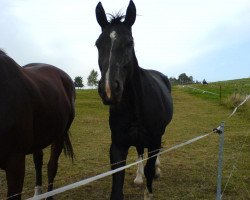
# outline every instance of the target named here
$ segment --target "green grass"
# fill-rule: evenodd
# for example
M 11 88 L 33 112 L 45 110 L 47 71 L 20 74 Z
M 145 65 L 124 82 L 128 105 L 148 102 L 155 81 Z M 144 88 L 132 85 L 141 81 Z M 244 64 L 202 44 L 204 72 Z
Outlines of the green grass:
M 246 95 L 250 95 L 250 78 L 245 78 L 243 79 L 232 80 L 226 81 L 222 81 L 218 82 L 210 83 L 207 85 L 198 84 L 194 84 L 186 86 L 180 86 L 188 93 L 205 100 L 208 100 L 226 107 L 232 109 L 238 106 L 246 97 Z M 248 102 L 239 108 L 239 112 L 241 112 L 245 113 L 245 117 L 247 117 L 250 121 L 250 102 Z M 201 92 L 203 91 L 208 91 L 206 92 Z M 208 93 L 211 92 L 215 94 Z M 194 88 L 196 89 L 191 89 Z
M 208 91 L 214 93 L 218 95 L 212 95 L 208 93 L 202 93 L 201 91 L 197 90 L 193 90 L 189 88 L 186 89 L 190 92 L 190 93 L 200 97 L 212 100 L 217 100 L 218 103 L 218 101 L 221 93 L 222 100 L 223 99 L 234 93 L 238 93 L 243 95 L 250 94 L 250 78 L 243 78 L 245 79 L 240 79 L 227 81 L 213 82 L 206 85 L 198 84 L 193 84 L 189 86 L 191 86 L 198 89 Z M 220 89 L 221 86 L 221 91 Z
M 188 90 L 178 87 L 173 87 L 174 109 L 174 117 L 163 138 L 163 146 L 170 147 L 176 144 L 183 142 L 210 131 L 219 125 L 221 121 L 225 121 L 225 141 L 223 167 L 222 188 L 224 189 L 232 170 L 235 169 L 228 183 L 225 191 L 223 195 L 223 199 L 250 199 L 250 178 L 249 174 L 250 152 L 250 131 L 249 119 L 245 115 L 244 111 L 238 112 L 231 118 L 227 120 L 227 116 L 232 112 L 228 108 L 219 105 L 216 101 L 190 94 Z M 63 155 L 60 158 L 58 173 L 55 182 L 55 187 L 57 188 L 109 170 L 109 156 L 110 134 L 108 122 L 108 108 L 102 104 L 96 90 L 77 90 L 76 113 L 76 117 L 71 129 L 72 141 L 76 158 L 73 165 L 70 160 Z M 218 157 L 218 142 L 219 138 L 217 134 L 213 134 L 201 140 L 176 150 L 172 151 L 161 156 L 162 174 L 161 179 L 154 182 L 154 191 L 155 199 L 163 200 L 170 199 L 214 199 L 216 191 L 217 165 Z M 55 196 L 55 199 L 84 199 L 89 200 L 104 199 L 109 199 L 111 184 L 111 176 L 79 188 L 74 189 Z M 145 184 L 141 187 L 135 187 L 132 182 L 135 177 L 136 167 L 132 167 L 126 171 L 124 190 L 125 200 L 138 200 L 143 199 L 143 195 Z M 23 199 L 27 198 L 33 195 L 34 180 L 34 169 L 31 156 L 27 156 L 26 163 L 26 175 L 25 179 Z M 6 184 L 4 171 L 0 171 L 0 199 L 4 199 L 6 191 Z M 135 148 L 131 148 L 129 154 L 127 164 L 136 160 Z M 44 163 L 48 163 L 49 149 L 45 149 L 45 156 Z M 43 181 L 46 185 L 46 164 L 44 164 L 43 171 L 44 177 Z

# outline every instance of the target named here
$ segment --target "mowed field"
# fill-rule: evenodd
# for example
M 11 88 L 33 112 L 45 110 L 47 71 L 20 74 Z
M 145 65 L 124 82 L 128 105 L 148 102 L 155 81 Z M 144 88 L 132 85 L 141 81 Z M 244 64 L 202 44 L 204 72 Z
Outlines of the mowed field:
M 225 135 L 223 169 L 222 186 L 223 194 L 222 199 L 250 199 L 250 117 L 246 115 L 245 108 L 240 108 L 234 116 L 228 119 L 228 115 L 233 111 L 215 101 L 197 96 L 192 94 L 182 87 L 174 86 L 172 91 L 174 103 L 174 116 L 171 124 L 167 127 L 166 132 L 163 138 L 162 146 L 168 148 L 208 132 L 211 132 L 213 128 L 218 127 L 221 121 L 225 121 Z M 110 170 L 109 159 L 110 132 L 108 122 L 108 108 L 102 104 L 96 90 L 78 90 L 76 104 L 76 117 L 71 129 L 71 139 L 75 153 L 75 159 L 73 163 L 66 157 L 62 154 L 60 158 L 58 173 L 54 184 L 56 188 L 105 172 Z M 203 139 L 191 144 L 164 154 L 160 157 L 161 163 L 162 177 L 154 182 L 154 197 L 159 200 L 176 199 L 215 199 L 216 189 L 219 137 L 215 133 Z M 102 179 L 81 187 L 56 195 L 54 199 L 87 199 L 85 200 L 109 199 L 111 184 L 111 177 L 107 177 Z M 138 200 L 143 199 L 143 194 L 145 187 L 145 183 L 142 187 L 134 186 L 133 182 L 136 172 L 137 167 L 133 167 L 126 170 L 126 175 L 124 187 L 125 200 Z M 26 173 L 23 191 L 23 200 L 32 196 L 35 182 L 35 172 L 31 154 L 26 159 Z M 0 171 L 0 200 L 5 198 L 7 188 L 4 171 Z M 43 171 L 43 179 L 44 185 L 47 185 L 47 172 L 46 167 L 49 156 L 49 147 L 45 151 Z M 137 157 L 134 146 L 130 148 L 127 163 L 131 163 L 136 161 Z

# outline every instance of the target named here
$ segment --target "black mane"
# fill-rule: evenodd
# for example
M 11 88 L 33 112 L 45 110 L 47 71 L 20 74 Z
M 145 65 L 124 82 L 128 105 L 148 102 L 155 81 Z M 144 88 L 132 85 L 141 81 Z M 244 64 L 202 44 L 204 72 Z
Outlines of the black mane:
M 6 55 L 4 56 L 8 55 L 1 49 L 0 50 L 0 55 Z
M 110 16 L 109 23 L 112 25 L 121 24 L 123 21 L 125 17 L 125 15 L 124 15 L 119 12 L 115 14 L 107 14 Z

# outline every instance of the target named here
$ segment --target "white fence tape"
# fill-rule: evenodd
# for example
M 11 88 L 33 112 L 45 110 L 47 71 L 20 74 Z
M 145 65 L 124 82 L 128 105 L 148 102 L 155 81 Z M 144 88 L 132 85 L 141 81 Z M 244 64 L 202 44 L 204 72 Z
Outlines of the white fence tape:
M 250 99 L 250 95 L 247 95 L 245 99 L 236 107 L 235 108 L 231 114 L 230 114 L 228 118 L 232 117 L 240 106 L 241 106 Z
M 85 185 L 92 182 L 103 178 L 109 176 L 113 174 L 131 167 L 138 164 L 151 158 L 171 151 L 184 146 L 190 144 L 203 138 L 206 137 L 212 133 L 214 132 L 210 132 L 210 133 L 205 134 L 189 140 L 185 142 L 172 147 L 168 149 L 162 151 L 157 154 L 139 161 L 135 162 L 125 166 L 112 170 L 106 172 L 80 181 L 70 184 L 60 188 L 56 189 L 52 191 L 48 192 L 32 197 L 26 200 L 38 200 L 46 198 L 75 188 L 78 187 Z
M 184 86 L 182 87 L 192 88 L 190 89 L 201 91 L 202 93 L 206 93 L 215 95 L 219 96 L 219 94 L 208 91 L 200 89 L 194 87 L 188 86 Z

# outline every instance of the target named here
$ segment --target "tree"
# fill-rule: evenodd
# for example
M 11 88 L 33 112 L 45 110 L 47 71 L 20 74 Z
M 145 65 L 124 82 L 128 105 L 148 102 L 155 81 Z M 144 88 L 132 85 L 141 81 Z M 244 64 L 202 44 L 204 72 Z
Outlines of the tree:
M 204 84 L 208 84 L 206 80 L 204 78 L 202 83 Z
M 188 75 L 187 77 L 186 73 L 183 73 L 179 75 L 178 79 L 180 84 L 184 84 L 188 82 Z
M 93 69 L 90 73 L 90 74 L 87 79 L 88 81 L 87 85 L 93 87 L 97 87 L 98 86 L 98 82 L 97 78 L 98 76 L 98 72 Z
M 183 73 L 179 75 L 178 79 L 180 84 L 187 84 L 194 83 L 193 78 L 194 77 L 190 76 L 189 77 L 185 74 L 187 73 Z
M 179 82 L 178 81 L 175 77 L 170 77 L 169 80 L 172 86 L 173 85 L 178 85 Z
M 189 76 L 189 79 L 191 83 L 194 83 L 194 79 L 193 76 Z
M 76 88 L 80 88 L 84 87 L 83 80 L 81 79 L 84 79 L 80 76 L 76 76 L 74 80 L 74 84 Z

